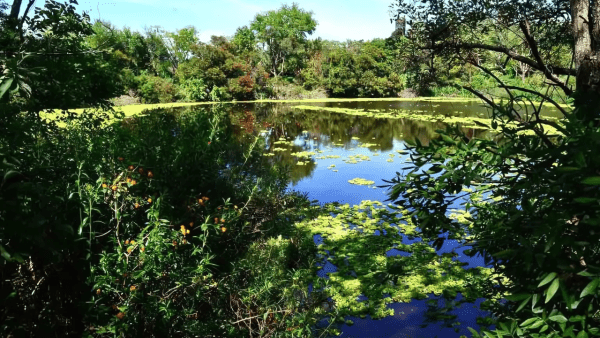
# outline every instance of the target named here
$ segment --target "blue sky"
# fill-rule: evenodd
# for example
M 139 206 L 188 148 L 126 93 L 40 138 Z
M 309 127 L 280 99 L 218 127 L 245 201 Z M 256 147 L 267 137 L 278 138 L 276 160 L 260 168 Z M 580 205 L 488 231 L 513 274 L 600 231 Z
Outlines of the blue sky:
M 249 24 L 257 13 L 279 8 L 284 3 L 292 4 L 292 1 L 272 0 L 120 0 L 112 1 L 108 0 L 79 0 L 79 8 L 88 12 L 93 20 L 99 18 L 109 21 L 119 27 L 127 26 L 132 29 L 142 31 L 144 26 L 158 25 L 168 30 L 173 30 L 191 25 L 199 29 L 202 41 L 208 41 L 211 35 L 232 36 L 237 28 Z M 295 0 L 301 8 L 312 11 L 318 23 L 316 31 L 312 36 L 331 40 L 344 41 L 348 39 L 357 40 L 371 40 L 375 38 L 385 38 L 390 36 L 394 28 L 389 19 L 389 5 L 395 0 Z M 36 5 L 41 5 L 43 0 L 38 0 Z

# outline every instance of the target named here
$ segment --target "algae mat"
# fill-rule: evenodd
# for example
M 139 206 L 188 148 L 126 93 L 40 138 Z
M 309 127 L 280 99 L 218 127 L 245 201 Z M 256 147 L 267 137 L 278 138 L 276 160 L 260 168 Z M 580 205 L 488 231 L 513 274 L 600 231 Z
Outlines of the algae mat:
M 492 273 L 492 269 L 481 267 L 469 269 L 464 268 L 465 263 L 453 259 L 455 255 L 450 253 L 439 255 L 428 243 L 430 239 L 414 240 L 419 234 L 418 230 L 405 215 L 403 211 L 391 205 L 385 206 L 380 202 L 367 200 L 358 205 L 353 206 L 334 203 L 323 206 L 319 216 L 296 223 L 295 227 L 310 237 L 320 236 L 324 239 L 318 246 L 319 257 L 323 258 L 323 265 L 329 262 L 337 267 L 337 271 L 327 273 L 327 278 L 314 277 L 313 284 L 333 300 L 333 307 L 339 317 L 352 316 L 380 318 L 395 314 L 386 305 L 393 302 L 409 302 L 413 299 L 425 299 L 430 294 L 454 297 L 460 292 L 465 298 L 473 300 L 482 296 L 478 291 L 477 284 L 486 282 Z M 405 255 L 389 255 L 390 250 L 402 251 Z M 323 308 L 323 313 L 329 313 Z
M 312 111 L 324 111 L 355 116 L 370 117 L 380 119 L 407 119 L 433 123 L 460 124 L 464 127 L 473 129 L 486 130 L 495 130 L 490 126 L 492 119 L 488 118 L 468 117 L 448 116 L 440 114 L 428 114 L 424 112 L 404 109 L 391 109 L 387 111 L 377 110 L 370 110 L 347 108 L 325 107 L 302 105 L 292 106 L 293 109 Z M 545 126 L 544 133 L 548 135 L 556 135 L 560 132 L 551 126 Z M 510 122 L 505 125 L 510 128 L 514 128 L 518 127 L 517 122 Z M 527 134 L 534 134 L 533 131 L 528 130 L 526 131 L 520 131 L 520 133 Z M 560 125 L 560 121 L 554 118 L 546 118 L 555 121 Z M 460 113 L 458 110 L 454 113 Z

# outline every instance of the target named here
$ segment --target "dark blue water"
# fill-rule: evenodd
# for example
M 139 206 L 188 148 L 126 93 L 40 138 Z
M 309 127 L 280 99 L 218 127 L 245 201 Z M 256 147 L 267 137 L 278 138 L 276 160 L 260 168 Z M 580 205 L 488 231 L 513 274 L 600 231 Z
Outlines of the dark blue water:
M 268 140 L 267 149 L 275 155 L 270 158 L 275 162 L 291 163 L 293 175 L 289 189 L 307 193 L 309 200 L 317 200 L 321 204 L 336 202 L 343 204 L 358 205 L 364 200 L 376 200 L 386 204 L 388 197 L 386 189 L 376 187 L 387 184 L 382 180 L 389 180 L 406 172 L 412 165 L 405 140 L 419 138 L 423 144 L 429 141 L 428 137 L 435 137 L 433 130 L 441 128 L 432 124 L 397 120 L 383 123 L 372 118 L 347 117 L 352 121 L 344 121 L 344 115 L 338 114 L 333 125 L 325 119 L 316 118 L 303 121 L 288 121 L 291 126 L 277 135 L 272 130 L 262 135 Z M 341 324 L 342 337 L 449 337 L 472 336 L 466 327 L 479 328 L 476 322 L 477 317 L 490 315 L 480 309 L 482 298 L 473 303 L 464 302 L 460 293 L 453 301 L 430 295 L 426 300 L 414 300 L 408 303 L 392 303 L 387 306 L 395 311 L 395 315 L 381 319 L 347 317 L 354 325 Z M 462 245 L 456 240 L 446 239 L 437 255 L 452 254 L 452 260 L 462 262 L 464 270 L 484 266 L 483 257 L 469 257 L 463 252 L 470 247 Z M 328 255 L 318 257 L 319 263 L 318 278 L 329 279 L 328 273 L 337 272 L 339 268 L 326 259 Z M 309 151 L 317 153 L 309 159 L 295 159 L 289 154 L 300 151 Z M 374 185 L 364 186 L 347 183 L 355 177 L 373 181 Z M 410 256 L 411 253 L 390 247 L 386 256 Z M 403 235 L 402 243 L 408 245 L 421 242 L 422 238 Z M 465 199 L 456 199 L 450 209 L 464 209 Z M 368 156 L 368 160 L 349 163 L 345 161 L 356 155 Z M 337 125 L 343 125 L 353 138 L 340 136 Z M 368 106 L 370 102 L 336 105 L 357 108 Z M 281 136 L 293 143 L 288 145 L 274 145 Z M 323 243 L 323 238 L 316 234 L 313 239 L 316 245 Z M 473 114 L 477 114 L 485 108 L 469 106 Z M 429 109 L 439 109 L 440 105 L 425 103 Z M 286 148 L 288 153 L 273 151 L 274 147 Z M 375 236 L 387 235 L 376 230 Z M 340 158 L 317 158 L 330 155 Z M 404 102 L 405 109 L 412 104 Z M 299 160 L 305 164 L 295 166 Z M 292 131 L 294 124 L 300 128 Z M 455 103 L 450 109 L 456 110 Z M 422 105 L 416 101 L 415 107 Z M 365 146 L 366 142 L 374 144 Z

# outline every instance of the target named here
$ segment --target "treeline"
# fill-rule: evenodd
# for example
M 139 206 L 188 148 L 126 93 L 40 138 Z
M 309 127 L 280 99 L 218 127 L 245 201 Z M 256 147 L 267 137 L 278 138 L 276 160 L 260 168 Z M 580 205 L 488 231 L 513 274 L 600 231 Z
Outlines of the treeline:
M 198 30 L 192 26 L 170 32 L 156 26 L 148 27 L 142 32 L 116 27 L 108 22 L 98 21 L 93 25 L 93 33 L 86 38 L 87 47 L 93 50 L 103 51 L 107 69 L 117 70 L 113 81 L 120 93 L 137 97 L 144 103 L 183 101 L 213 101 L 339 97 L 370 97 L 472 95 L 467 91 L 458 89 L 448 83 L 467 84 L 479 90 L 489 90 L 494 94 L 502 95 L 491 78 L 472 65 L 459 61 L 450 63 L 421 49 L 416 49 L 410 39 L 396 32 L 386 39 L 339 42 L 307 38 L 315 31 L 317 24 L 311 13 L 297 7 L 284 5 L 280 9 L 257 15 L 249 25 L 238 28 L 233 37 L 213 36 L 208 43 L 200 42 Z M 512 60 L 498 59 L 496 55 L 481 53 L 468 56 L 476 59 L 478 63 L 492 69 L 506 83 L 515 84 L 536 90 L 543 86 L 543 78 L 526 65 Z M 515 35 L 504 37 L 509 43 L 520 44 Z M 496 38 L 490 33 L 490 40 Z
M 113 68 L 120 69 L 115 79 L 123 93 L 128 92 L 139 97 L 145 103 L 168 102 L 177 100 L 198 101 L 251 100 L 255 99 L 324 96 L 351 97 L 383 97 L 394 96 L 407 86 L 406 62 L 398 57 L 398 39 L 377 39 L 369 42 L 357 41 L 340 42 L 306 39 L 316 26 L 311 14 L 297 8 L 284 6 L 280 10 L 257 16 L 250 26 L 240 27 L 232 38 L 213 36 L 208 44 L 201 42 L 195 27 L 187 27 L 171 33 L 158 27 L 149 27 L 142 33 L 125 28 L 119 29 L 107 22 L 98 21 L 93 25 L 94 33 L 85 40 L 91 49 L 106 50 L 105 61 Z M 282 27 L 283 33 L 274 34 L 272 39 L 261 25 L 262 18 L 274 20 L 277 15 L 295 16 L 310 23 L 304 28 L 301 22 L 292 23 L 293 27 Z

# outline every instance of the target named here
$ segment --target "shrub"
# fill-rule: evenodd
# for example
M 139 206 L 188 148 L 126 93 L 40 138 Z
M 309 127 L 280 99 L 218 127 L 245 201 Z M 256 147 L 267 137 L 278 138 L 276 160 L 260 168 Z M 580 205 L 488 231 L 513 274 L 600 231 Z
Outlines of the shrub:
M 210 97 L 211 101 L 216 102 L 228 101 L 231 100 L 231 96 L 226 87 L 221 87 L 215 86 L 210 93 Z
M 193 102 L 206 101 L 209 97 L 209 92 L 207 87 L 202 79 L 188 79 L 183 82 L 180 86 L 181 95 L 185 100 Z
M 177 97 L 177 89 L 172 80 L 144 74 L 136 77 L 138 95 L 140 96 L 143 103 L 166 103 L 175 101 Z

